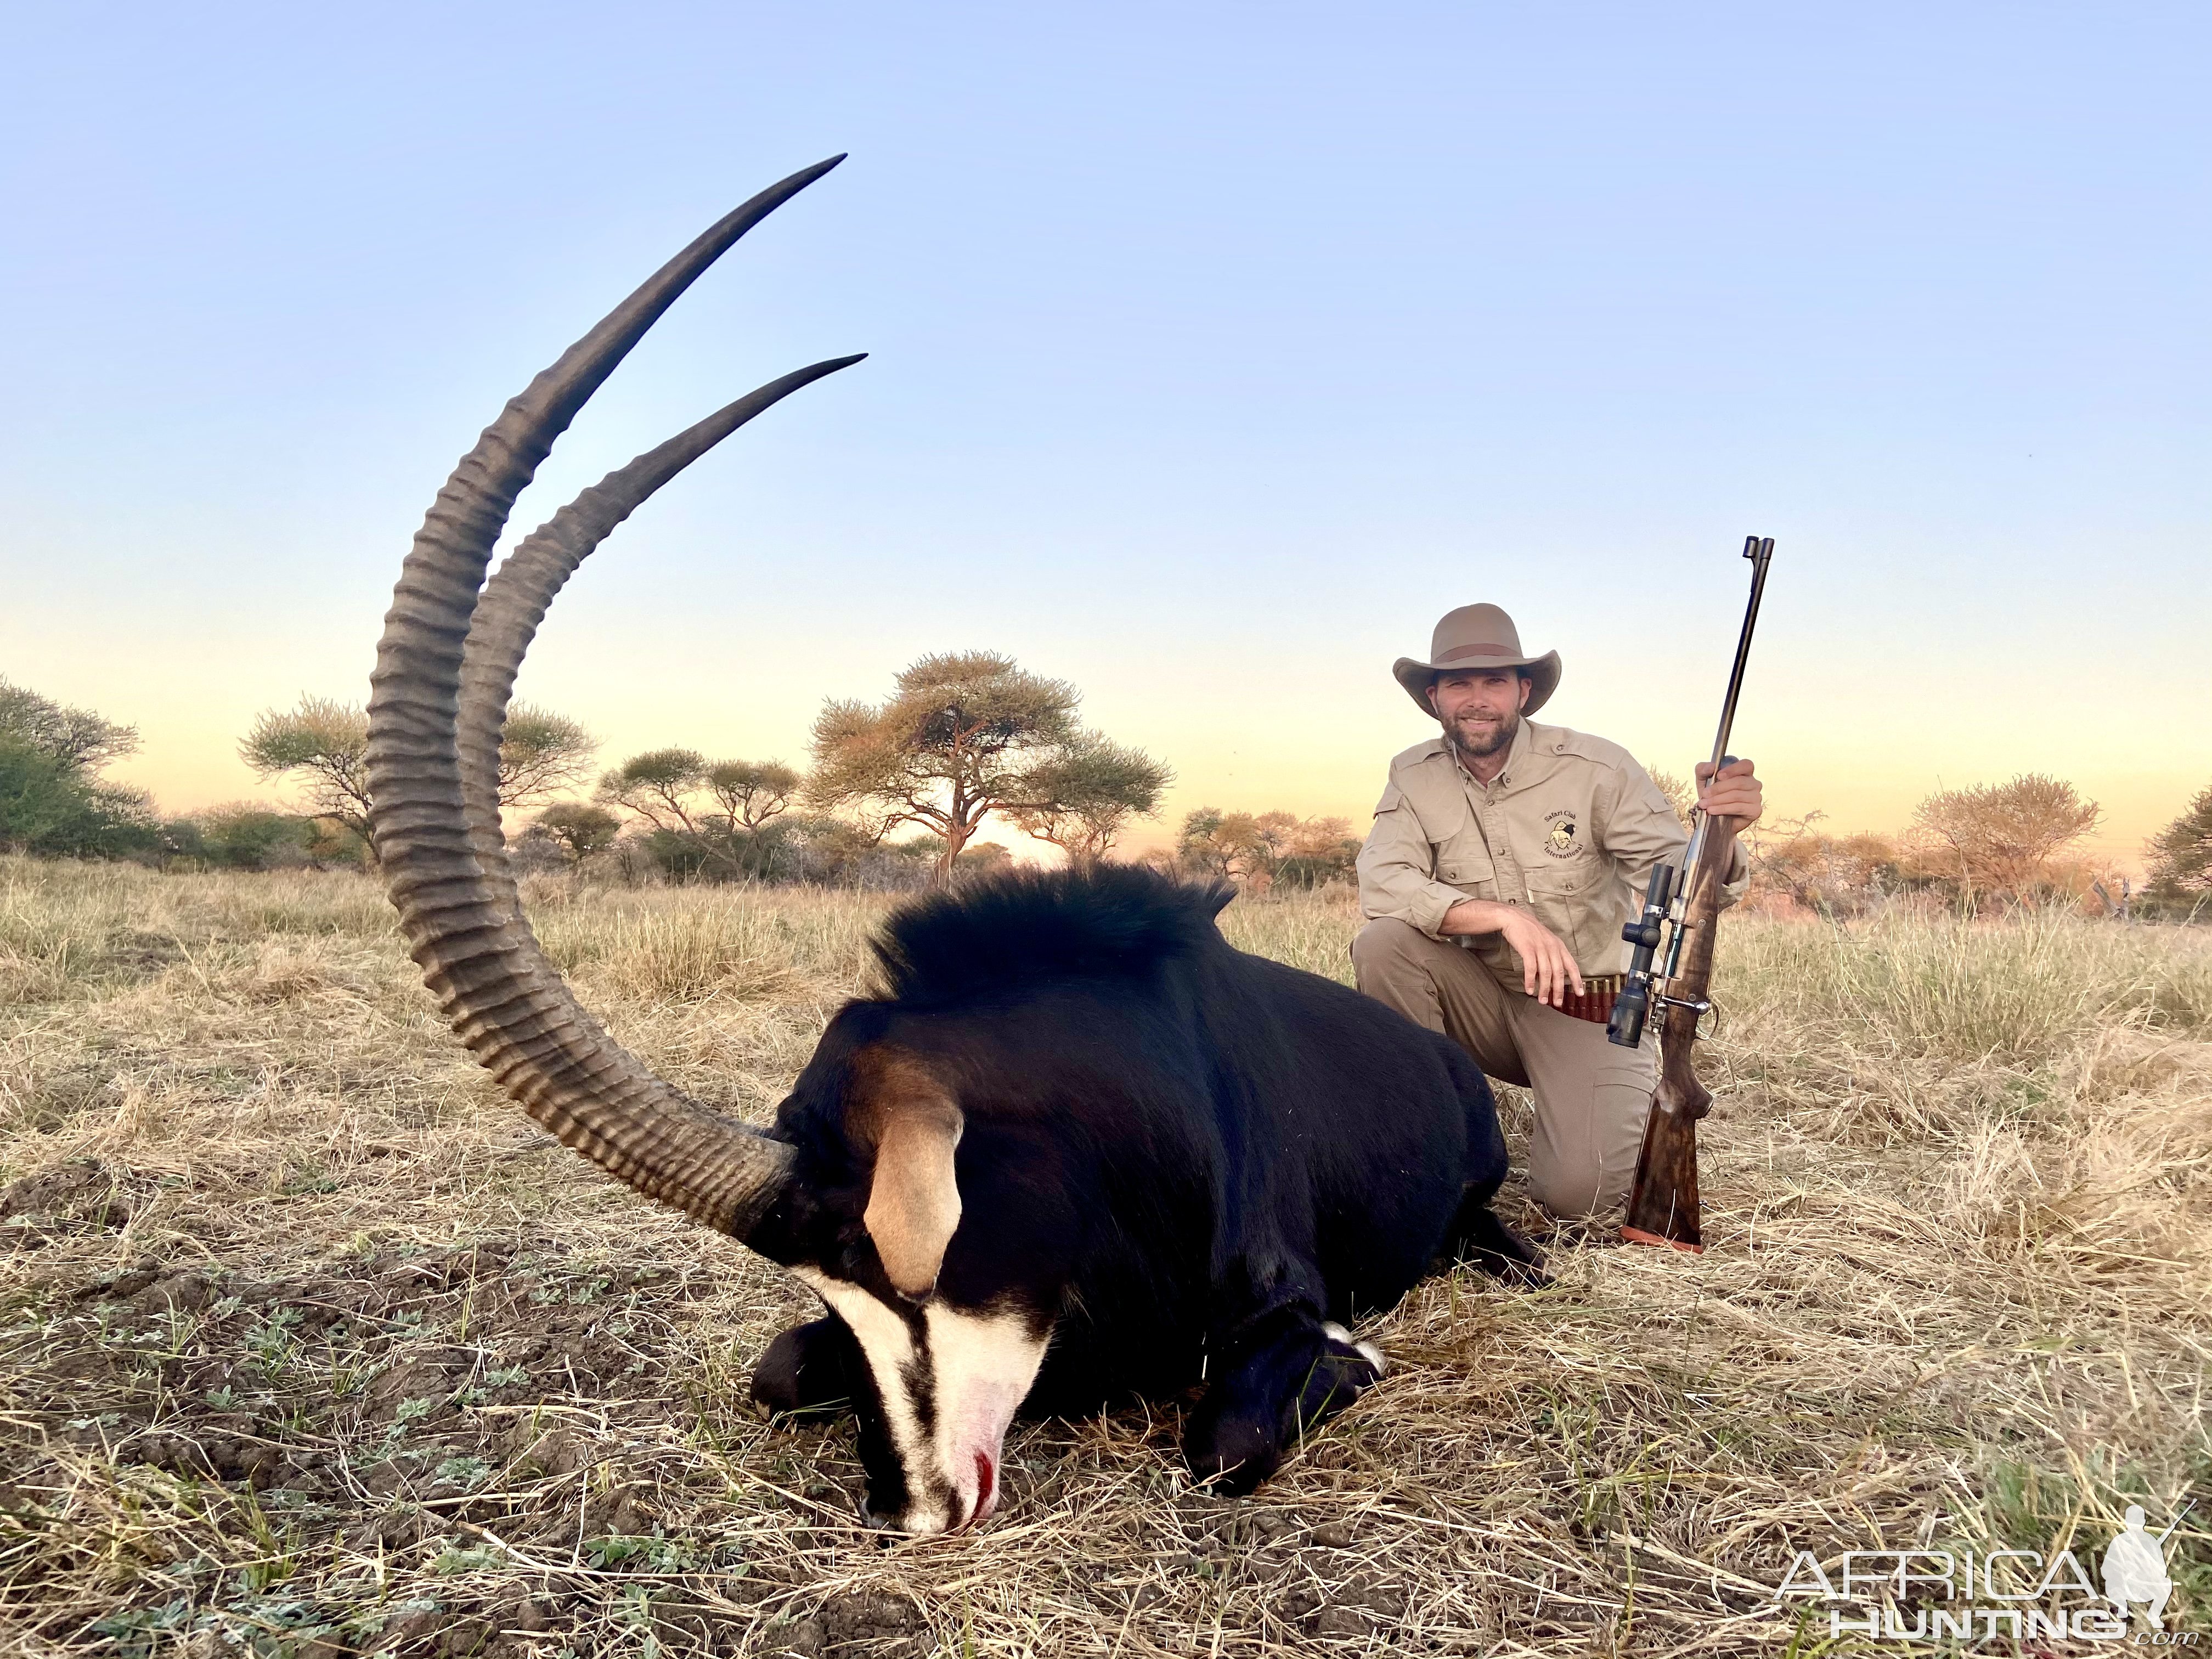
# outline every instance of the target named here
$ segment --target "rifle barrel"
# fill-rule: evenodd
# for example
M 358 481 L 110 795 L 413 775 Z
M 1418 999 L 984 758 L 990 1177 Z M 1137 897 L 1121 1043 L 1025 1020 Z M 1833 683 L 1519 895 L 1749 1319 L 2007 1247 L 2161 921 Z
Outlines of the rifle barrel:
M 1723 708 L 1712 754 L 1712 765 L 1716 773 L 1727 756 L 1728 746 L 1774 544 L 1773 538 L 1747 537 L 1742 556 L 1753 562 L 1754 570 L 1748 604 L 1730 674 Z
M 1753 562 L 1754 568 L 1749 599 L 1730 675 L 1711 759 L 1711 771 L 1716 775 L 1729 757 L 1727 750 L 1773 548 L 1773 538 L 1747 537 L 1742 556 Z M 1684 862 L 1684 893 L 1702 849 L 1706 830 L 1706 817 L 1701 807 L 1693 813 L 1693 826 Z M 1669 976 L 1677 951 L 1669 950 Z

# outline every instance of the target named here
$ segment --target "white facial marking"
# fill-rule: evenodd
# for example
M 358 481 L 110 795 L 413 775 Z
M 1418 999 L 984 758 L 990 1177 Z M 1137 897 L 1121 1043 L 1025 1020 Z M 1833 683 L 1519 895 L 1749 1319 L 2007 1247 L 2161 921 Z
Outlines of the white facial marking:
M 921 1496 L 914 1476 L 926 1466 L 926 1441 L 913 1395 L 909 1371 L 918 1356 L 906 1321 L 884 1303 L 857 1285 L 832 1278 L 808 1267 L 796 1267 L 793 1274 L 815 1291 L 850 1329 L 862 1350 L 880 1401 L 889 1437 L 902 1468 L 908 1472 L 910 1498 L 919 1509 Z M 935 1525 L 909 1529 L 938 1531 L 950 1522 L 940 1512 Z
M 1026 1321 L 1016 1314 L 968 1314 L 933 1302 L 924 1308 L 925 1342 L 933 1391 L 927 1399 L 915 1398 L 921 1357 L 905 1317 L 862 1287 L 804 1266 L 792 1269 L 851 1329 L 867 1362 L 894 1449 L 907 1476 L 908 1507 L 902 1516 L 883 1517 L 915 1534 L 941 1533 L 958 1521 L 980 1520 L 995 1506 L 1004 1433 L 1041 1367 L 1049 1337 L 1031 1337 Z M 933 1406 L 933 1433 L 924 1432 L 922 1419 Z M 949 1506 L 939 1494 L 948 1486 L 960 1497 Z
M 1015 1314 L 973 1315 L 933 1304 L 924 1310 L 936 1383 L 936 1440 L 940 1469 L 963 1495 L 969 1520 L 984 1519 L 996 1505 L 1005 1431 L 1035 1381 L 1048 1339 L 1031 1336 L 1026 1320 Z
M 1325 1335 L 1340 1345 L 1352 1348 L 1367 1360 L 1375 1369 L 1379 1376 L 1386 1372 L 1387 1365 L 1383 1354 L 1377 1346 L 1370 1343 L 1355 1341 L 1348 1329 L 1333 1322 L 1326 1322 L 1322 1327 Z

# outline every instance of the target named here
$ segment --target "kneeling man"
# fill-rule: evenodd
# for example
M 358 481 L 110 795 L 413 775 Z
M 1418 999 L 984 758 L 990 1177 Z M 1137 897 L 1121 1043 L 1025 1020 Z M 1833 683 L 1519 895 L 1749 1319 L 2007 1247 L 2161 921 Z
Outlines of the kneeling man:
M 1632 1180 L 1657 1070 L 1654 1038 L 1632 1050 L 1611 1044 L 1604 1028 L 1630 954 L 1620 928 L 1638 914 L 1654 865 L 1681 862 L 1688 836 L 1648 773 L 1617 744 L 1529 720 L 1559 685 L 1559 655 L 1526 656 L 1507 613 L 1486 603 L 1455 609 L 1437 624 L 1428 661 L 1399 659 L 1393 673 L 1442 733 L 1396 756 L 1358 865 L 1364 926 L 1352 949 L 1359 989 L 1462 1045 L 1492 1077 L 1533 1089 L 1535 1115 L 1527 1171 L 1532 1195 L 1560 1218 L 1603 1217 L 1621 1205 Z M 1760 816 L 1761 787 L 1748 761 L 1738 761 L 1715 780 L 1698 764 L 1700 805 L 1745 824 Z M 1741 845 L 1733 848 L 1725 902 L 1741 896 L 1748 872 Z

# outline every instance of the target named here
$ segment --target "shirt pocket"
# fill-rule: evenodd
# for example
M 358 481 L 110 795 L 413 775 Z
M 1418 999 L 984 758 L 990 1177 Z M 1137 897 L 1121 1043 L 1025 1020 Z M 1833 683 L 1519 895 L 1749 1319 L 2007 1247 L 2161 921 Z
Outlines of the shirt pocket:
M 1448 845 L 1437 850 L 1437 879 L 1472 896 L 1493 901 L 1498 895 L 1494 864 L 1488 850 L 1479 846 L 1471 848 Z
M 1577 936 L 1589 933 L 1598 878 L 1596 871 L 1581 867 L 1578 860 L 1564 867 L 1525 869 L 1523 872 L 1531 908 L 1542 923 L 1569 945 L 1579 960 L 1596 940 Z

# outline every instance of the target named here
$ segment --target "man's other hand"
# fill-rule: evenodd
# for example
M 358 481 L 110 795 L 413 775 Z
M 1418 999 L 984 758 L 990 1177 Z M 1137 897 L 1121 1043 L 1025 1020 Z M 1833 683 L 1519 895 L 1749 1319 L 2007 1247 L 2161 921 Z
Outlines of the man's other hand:
M 1525 908 L 1472 898 L 1455 905 L 1447 912 L 1439 931 L 1448 936 L 1500 933 L 1523 962 L 1524 992 L 1550 1006 L 1559 1006 L 1570 989 L 1577 995 L 1583 994 L 1584 985 L 1573 956 L 1565 943 Z
M 1695 772 L 1699 788 L 1698 805 L 1709 816 L 1731 819 L 1731 832 L 1758 820 L 1763 809 L 1763 787 L 1755 777 L 1753 762 L 1739 758 L 1723 769 L 1716 779 L 1711 762 L 1697 763 Z

